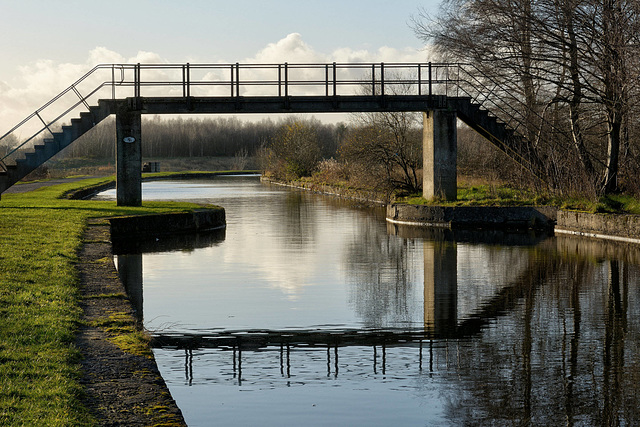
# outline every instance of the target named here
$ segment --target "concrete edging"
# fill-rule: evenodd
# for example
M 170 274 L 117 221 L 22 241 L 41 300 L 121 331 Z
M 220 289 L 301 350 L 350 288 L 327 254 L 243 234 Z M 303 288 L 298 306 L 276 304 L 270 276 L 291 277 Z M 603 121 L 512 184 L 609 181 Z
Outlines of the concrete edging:
M 558 211 L 557 222 L 554 232 L 562 234 L 569 234 L 593 238 L 636 244 L 640 244 L 640 215 L 618 214 L 604 214 L 580 212 L 568 211 Z
M 224 208 L 204 208 L 186 212 L 126 216 L 109 218 L 111 226 L 111 234 L 112 238 L 116 238 L 142 236 L 152 236 L 203 231 L 212 230 L 217 228 L 224 227 L 226 223 L 225 212 Z
M 550 207 L 488 207 L 482 206 L 454 207 L 419 205 L 391 204 L 387 206 L 386 220 L 390 222 L 399 224 L 451 228 L 477 228 L 500 229 L 529 229 L 552 230 L 556 219 L 557 209 Z
M 548 230 L 560 234 L 566 234 L 633 244 L 640 244 L 640 215 L 612 214 L 602 214 L 559 210 L 552 207 L 453 207 L 418 205 L 391 204 L 387 206 L 387 221 L 395 224 L 456 229 L 512 229 L 516 230 L 531 229 Z

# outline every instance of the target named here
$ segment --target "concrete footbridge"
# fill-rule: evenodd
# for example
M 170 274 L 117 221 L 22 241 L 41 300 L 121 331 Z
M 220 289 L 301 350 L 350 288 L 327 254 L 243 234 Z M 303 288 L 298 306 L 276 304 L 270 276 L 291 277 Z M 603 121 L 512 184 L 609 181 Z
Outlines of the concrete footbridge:
M 141 205 L 142 134 L 141 114 L 226 114 L 402 112 L 423 112 L 424 179 L 423 184 L 425 198 L 456 199 L 457 118 L 461 120 L 536 176 L 544 180 L 545 173 L 530 149 L 531 145 L 517 130 L 522 124 L 516 115 L 491 97 L 490 83 L 471 65 L 443 63 L 418 63 L 188 64 L 102 64 L 97 66 L 0 137 L 0 144 L 18 136 L 19 141 L 0 161 L 0 194 L 111 115 L 116 117 L 116 142 L 117 204 L 124 206 Z M 494 115 L 499 110 L 500 120 Z

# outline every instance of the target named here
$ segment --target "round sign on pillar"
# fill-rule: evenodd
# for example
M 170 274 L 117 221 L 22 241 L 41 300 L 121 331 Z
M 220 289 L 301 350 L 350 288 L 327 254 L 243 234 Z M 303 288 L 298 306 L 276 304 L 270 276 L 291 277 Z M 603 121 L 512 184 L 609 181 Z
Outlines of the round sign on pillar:
M 124 139 L 123 137 L 123 142 L 128 143 L 134 143 L 136 139 L 133 137 L 125 137 Z

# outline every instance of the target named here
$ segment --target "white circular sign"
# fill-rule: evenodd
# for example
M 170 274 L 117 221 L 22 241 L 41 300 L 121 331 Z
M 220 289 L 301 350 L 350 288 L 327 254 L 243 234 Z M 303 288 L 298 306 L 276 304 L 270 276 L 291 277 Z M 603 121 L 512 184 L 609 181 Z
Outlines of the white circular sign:
M 133 137 L 126 137 L 122 140 L 126 143 L 131 143 L 135 142 L 136 139 Z

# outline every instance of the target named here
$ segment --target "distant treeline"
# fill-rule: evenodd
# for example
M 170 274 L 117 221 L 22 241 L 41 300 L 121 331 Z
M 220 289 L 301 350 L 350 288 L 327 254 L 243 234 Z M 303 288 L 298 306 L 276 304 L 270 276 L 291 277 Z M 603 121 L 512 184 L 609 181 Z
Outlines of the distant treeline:
M 314 118 L 302 118 L 298 117 L 278 120 L 265 119 L 257 122 L 244 121 L 236 117 L 224 118 L 165 118 L 154 116 L 149 118 L 143 118 L 142 131 L 142 142 L 143 157 L 148 158 L 199 157 L 233 156 L 239 153 L 255 154 L 260 148 L 269 144 L 282 126 L 293 120 L 300 121 L 316 129 L 323 157 L 331 157 L 335 155 L 346 126 L 342 124 L 325 124 Z M 62 157 L 86 158 L 91 159 L 115 158 L 115 119 L 110 117 L 73 144 L 62 153 Z

